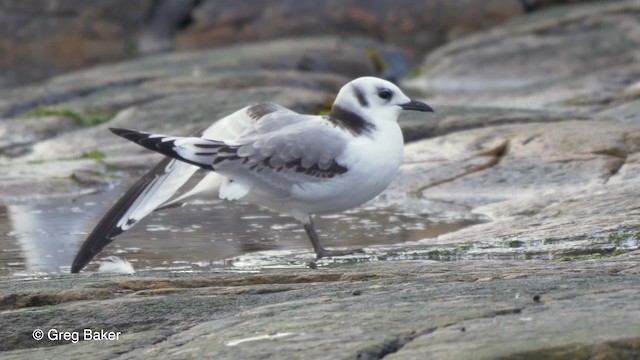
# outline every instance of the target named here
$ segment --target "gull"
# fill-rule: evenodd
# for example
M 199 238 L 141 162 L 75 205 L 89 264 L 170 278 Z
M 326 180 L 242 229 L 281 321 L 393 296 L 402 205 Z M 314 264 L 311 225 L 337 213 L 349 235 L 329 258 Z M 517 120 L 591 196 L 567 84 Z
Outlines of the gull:
M 328 115 L 307 115 L 298 113 L 273 103 L 264 103 L 249 105 L 221 119 L 200 133 L 189 137 L 168 136 L 118 128 L 109 128 L 113 133 L 137 144 L 167 156 L 163 160 L 131 187 L 105 215 L 81 246 L 72 265 L 71 273 L 79 272 L 88 262 L 117 236 L 124 232 L 155 210 L 181 206 L 189 199 L 205 194 L 217 194 L 220 199 L 248 202 L 277 213 L 293 217 L 301 223 L 313 247 L 317 258 L 347 255 L 363 250 L 328 250 L 321 246 L 311 216 L 341 212 L 363 204 L 378 195 L 390 184 L 402 162 L 404 145 L 403 136 L 397 120 L 402 110 L 434 111 L 428 104 L 408 98 L 394 83 L 374 77 L 362 77 L 349 82 L 341 88 Z M 181 196 L 174 195 L 197 171 L 206 171 L 206 175 L 198 184 Z

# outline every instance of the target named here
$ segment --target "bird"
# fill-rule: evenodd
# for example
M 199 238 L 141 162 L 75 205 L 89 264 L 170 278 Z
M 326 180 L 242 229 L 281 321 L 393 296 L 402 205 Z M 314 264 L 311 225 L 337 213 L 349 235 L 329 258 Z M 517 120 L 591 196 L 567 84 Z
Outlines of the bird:
M 422 102 L 410 99 L 395 84 L 383 79 L 367 76 L 352 80 L 340 89 L 330 110 L 326 115 L 313 115 L 301 114 L 271 102 L 249 105 L 215 122 L 204 130 L 191 136 L 170 136 L 120 128 L 108 128 L 115 134 L 166 157 L 132 186 L 103 217 L 81 246 L 71 266 L 71 273 L 78 273 L 108 244 L 153 211 L 181 206 L 191 199 L 206 194 L 216 194 L 220 199 L 247 202 L 277 213 L 293 217 L 300 222 L 310 241 L 317 259 L 363 252 L 362 249 L 332 250 L 322 247 L 311 217 L 317 215 L 338 213 L 358 206 L 376 197 L 390 184 L 402 162 L 404 143 L 403 136 L 397 121 L 402 110 L 433 112 L 433 108 Z M 175 195 L 182 186 L 200 170 L 207 174 L 191 189 L 182 195 Z

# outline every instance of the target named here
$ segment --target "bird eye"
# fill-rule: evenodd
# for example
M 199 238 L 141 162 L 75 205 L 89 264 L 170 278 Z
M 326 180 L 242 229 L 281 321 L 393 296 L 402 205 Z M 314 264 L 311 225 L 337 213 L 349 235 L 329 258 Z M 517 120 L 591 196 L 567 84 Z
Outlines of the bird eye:
M 392 99 L 393 93 L 391 90 L 387 89 L 380 89 L 378 93 L 379 98 L 386 100 Z

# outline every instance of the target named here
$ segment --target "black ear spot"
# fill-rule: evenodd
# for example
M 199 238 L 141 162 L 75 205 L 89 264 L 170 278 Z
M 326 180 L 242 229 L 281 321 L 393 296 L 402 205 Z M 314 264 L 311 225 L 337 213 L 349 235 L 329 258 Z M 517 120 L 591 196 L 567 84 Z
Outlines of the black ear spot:
M 385 100 L 389 100 L 392 98 L 393 94 L 394 93 L 390 90 L 385 88 L 384 89 L 380 89 L 378 92 L 378 97 Z

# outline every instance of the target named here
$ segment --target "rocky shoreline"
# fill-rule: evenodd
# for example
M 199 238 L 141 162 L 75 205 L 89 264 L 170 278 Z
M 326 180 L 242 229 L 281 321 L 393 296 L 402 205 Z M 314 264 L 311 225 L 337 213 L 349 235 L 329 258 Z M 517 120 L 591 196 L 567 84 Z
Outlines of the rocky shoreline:
M 86 274 L 78 276 L 62 275 L 18 281 L 3 278 L 2 287 L 12 295 L 2 297 L 3 358 L 20 360 L 26 356 L 135 359 L 160 356 L 170 358 L 214 357 L 224 359 L 264 357 L 393 359 L 446 358 L 512 358 L 533 359 L 552 356 L 569 359 L 587 357 L 622 359 L 633 358 L 639 351 L 637 304 L 640 299 L 638 284 L 640 254 L 636 253 L 590 260 L 555 261 L 533 260 L 525 261 L 491 260 L 433 261 L 426 260 L 382 261 L 308 269 L 266 269 L 252 273 L 245 273 L 113 275 Z M 36 329 L 82 333 L 86 330 L 123 333 L 118 340 L 78 341 L 32 340 L 32 332 Z
M 412 113 L 400 120 L 406 139 L 405 161 L 395 182 L 383 195 L 385 202 L 440 218 L 483 221 L 436 237 L 397 245 L 367 247 L 367 257 L 321 262 L 312 270 L 300 263 L 288 267 L 286 258 L 272 268 L 238 269 L 193 273 L 153 272 L 125 275 L 85 273 L 78 276 L 52 274 L 1 278 L 2 356 L 8 359 L 30 357 L 105 358 L 284 358 L 445 359 L 632 358 L 640 356 L 640 296 L 638 179 L 640 172 L 640 5 L 635 1 L 613 1 L 552 8 L 452 42 L 428 55 L 421 67 L 400 81 L 401 86 L 434 106 L 438 112 L 426 119 Z M 328 108 L 338 87 L 357 76 L 401 73 L 408 62 L 403 50 L 369 39 L 316 38 L 263 41 L 211 50 L 160 55 L 64 74 L 42 84 L 0 91 L 0 195 L 5 206 L 50 198 L 78 197 L 87 192 L 103 191 L 116 179 L 142 171 L 159 157 L 107 135 L 107 127 L 126 126 L 166 133 L 189 133 L 248 103 L 269 100 L 302 112 L 319 113 Z M 74 332 L 92 331 L 123 332 L 119 340 L 78 341 L 32 340 L 34 329 Z

